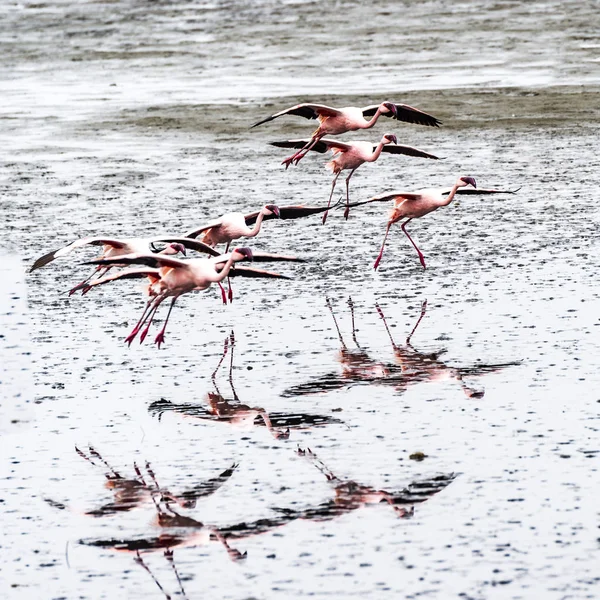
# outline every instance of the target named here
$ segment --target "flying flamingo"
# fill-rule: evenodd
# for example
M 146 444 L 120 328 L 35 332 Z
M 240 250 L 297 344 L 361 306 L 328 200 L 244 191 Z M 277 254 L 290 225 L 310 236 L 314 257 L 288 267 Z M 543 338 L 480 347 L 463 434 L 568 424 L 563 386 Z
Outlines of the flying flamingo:
M 441 207 L 449 205 L 457 193 L 462 194 L 466 193 L 474 194 L 514 193 L 518 190 L 477 189 L 474 177 L 465 176 L 458 179 L 452 188 L 423 189 L 413 192 L 395 192 L 378 195 L 366 201 L 352 204 L 352 207 L 369 203 L 393 200 L 395 205 L 391 211 L 380 252 L 374 264 L 374 269 L 378 268 L 382 258 L 385 245 L 391 225 L 404 218 L 408 219 L 400 226 L 417 252 L 422 266 L 425 270 L 426 266 L 424 256 L 407 231 L 406 226 L 412 219 L 421 217 Z M 459 189 L 470 185 L 473 189 L 464 190 Z
M 213 283 L 220 282 L 226 277 L 234 263 L 238 261 L 252 259 L 252 252 L 250 248 L 236 248 L 231 253 L 208 259 L 193 259 L 184 261 L 176 258 L 149 254 L 131 255 L 92 261 L 89 264 L 106 265 L 142 264 L 158 270 L 158 280 L 150 285 L 148 291 L 151 297 L 147 303 L 140 319 L 125 341 L 130 344 L 137 335 L 143 325 L 148 322 L 140 337 L 140 343 L 144 340 L 160 304 L 170 296 L 172 300 L 163 327 L 155 338 L 155 342 L 159 348 L 164 341 L 164 336 L 169 317 L 177 298 L 183 294 L 196 290 L 205 290 Z M 219 272 L 216 266 L 225 263 Z
M 172 300 L 163 326 L 154 341 L 159 347 L 164 341 L 164 336 L 169 317 L 176 300 L 183 294 L 193 291 L 205 290 L 213 283 L 218 283 L 226 277 L 235 275 L 249 277 L 290 279 L 284 275 L 255 269 L 233 268 L 234 263 L 244 260 L 253 260 L 253 254 L 250 248 L 236 248 L 231 253 L 219 255 L 215 257 L 186 260 L 149 254 L 126 256 L 92 261 L 88 264 L 107 265 L 118 265 L 143 264 L 151 268 L 126 271 L 91 282 L 89 285 L 99 285 L 119 279 L 149 277 L 147 292 L 150 297 L 138 322 L 125 341 L 130 344 L 144 325 L 146 325 L 140 336 L 140 344 L 144 341 L 160 304 L 170 296 Z M 299 260 L 294 257 L 287 257 L 263 253 L 259 255 L 259 259 L 272 260 Z
M 230 212 L 200 227 L 195 228 L 185 233 L 184 238 L 196 238 L 202 234 L 202 242 L 214 248 L 220 244 L 226 244 L 225 252 L 228 252 L 232 241 L 244 237 L 256 237 L 260 231 L 263 221 L 278 218 L 283 220 L 299 218 L 326 211 L 326 207 L 289 206 L 280 207 L 270 204 L 265 206 L 260 210 L 245 215 L 240 212 Z M 231 285 L 229 283 L 229 301 L 233 297 Z M 220 283 L 223 295 L 225 293 Z
M 373 105 L 361 108 L 355 107 L 345 107 L 339 109 L 318 104 L 303 103 L 281 111 L 270 116 L 254 124 L 252 128 L 275 119 L 284 115 L 295 115 L 310 119 L 319 119 L 319 125 L 305 145 L 297 152 L 283 161 L 286 167 L 293 163 L 297 164 L 319 140 L 327 135 L 337 135 L 356 130 L 373 128 L 381 115 L 409 123 L 438 127 L 441 123 L 438 119 L 420 110 L 404 104 L 395 104 L 391 102 L 383 102 L 379 105 Z M 370 120 L 365 119 L 372 116 Z
M 322 153 L 332 150 L 334 158 L 326 164 L 326 167 L 334 173 L 331 191 L 327 208 L 323 216 L 322 222 L 325 223 L 338 177 L 343 170 L 351 170 L 346 180 L 346 208 L 343 217 L 348 218 L 350 206 L 349 197 L 349 181 L 356 169 L 364 163 L 376 161 L 383 151 L 395 154 L 403 154 L 411 156 L 434 159 L 438 157 L 413 147 L 398 145 L 396 136 L 392 134 L 385 134 L 377 146 L 370 142 L 358 141 L 346 143 L 328 139 L 321 139 L 310 146 L 310 150 Z M 307 144 L 307 140 L 290 140 L 279 142 L 271 142 L 272 146 L 288 148 L 302 148 Z
M 70 254 L 74 250 L 89 245 L 102 246 L 102 252 L 99 259 L 118 257 L 123 255 L 156 253 L 164 255 L 174 255 L 180 252 L 186 256 L 186 248 L 206 253 L 214 253 L 210 247 L 200 242 L 174 236 L 166 236 L 153 238 L 131 238 L 87 237 L 79 239 L 57 250 L 52 251 L 38 258 L 30 268 L 29 273 L 48 264 L 56 259 Z M 98 266 L 94 272 L 82 282 L 70 290 L 70 295 L 85 286 L 86 283 L 96 275 L 101 278 L 110 268 Z

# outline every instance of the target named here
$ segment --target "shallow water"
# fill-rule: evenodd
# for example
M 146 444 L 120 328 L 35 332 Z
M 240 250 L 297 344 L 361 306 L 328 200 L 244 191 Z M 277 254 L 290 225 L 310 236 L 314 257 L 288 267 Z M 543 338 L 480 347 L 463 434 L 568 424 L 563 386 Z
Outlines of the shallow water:
M 598 441 L 599 261 L 596 152 L 600 121 L 597 3 L 440 2 L 376 4 L 331 2 L 243 3 L 47 2 L 2 5 L 0 109 L 2 218 L 1 362 L 3 563 L 0 567 L 2 597 L 67 598 L 162 597 L 162 592 L 130 554 L 96 546 L 101 541 L 184 537 L 173 558 L 188 598 L 360 597 L 595 598 L 599 593 L 597 481 Z M 351 181 L 351 198 L 359 201 L 387 190 L 451 185 L 458 175 L 473 175 L 481 187 L 522 188 L 514 195 L 464 197 L 408 226 L 428 260 L 425 272 L 400 229 L 393 230 L 379 272 L 372 272 L 387 215 L 382 205 L 355 208 L 346 223 L 336 210 L 323 227 L 318 217 L 267 223 L 252 248 L 304 256 L 308 262 L 277 267 L 291 282 L 234 281 L 235 302 L 224 308 L 217 289 L 182 298 L 174 310 L 164 347 L 122 343 L 144 305 L 139 284 L 122 283 L 70 298 L 65 292 L 85 276 L 94 248 L 25 275 L 34 258 L 81 236 L 107 233 L 125 236 L 184 231 L 228 210 L 254 211 L 264 203 L 320 205 L 327 200 L 331 179 L 319 154 L 286 171 L 279 163 L 285 154 L 266 142 L 307 135 L 313 124 L 289 117 L 249 130 L 255 120 L 302 100 L 363 107 L 385 97 L 421 107 L 444 121 L 439 130 L 390 122 L 346 139 L 376 139 L 388 129 L 405 142 L 446 158 L 437 162 L 388 155 L 359 169 Z M 128 509 L 101 517 L 84 514 L 117 501 L 101 463 L 96 468 L 76 453 L 74 445 L 87 454 L 89 443 L 126 479 L 135 478 L 134 461 L 148 482 L 147 461 L 161 486 L 180 494 L 240 463 L 217 491 L 178 511 L 205 524 L 205 528 L 159 528 L 149 494 Z M 331 502 L 349 481 L 396 493 L 439 476 L 448 486 L 415 505 L 414 515 L 403 517 L 385 502 L 331 514 Z M 234 404 L 234 394 L 248 409 L 239 423 L 205 418 L 211 393 Z M 159 550 L 142 558 L 170 595 L 182 595 L 172 568 Z M 228 357 L 211 380 L 231 329 L 236 333 L 231 390 Z M 338 479 L 331 482 L 297 448 L 310 448 Z M 233 549 L 208 538 L 208 531 L 223 531 Z M 410 352 L 409 372 L 397 372 L 401 351 Z M 405 340 L 417 322 L 425 299 L 427 309 L 406 350 Z M 398 349 L 393 349 L 375 304 L 385 316 Z M 361 367 L 349 374 L 339 357 L 351 359 Z M 244 560 L 231 561 L 233 550 L 249 553 Z M 329 297 L 343 343 L 326 303 Z

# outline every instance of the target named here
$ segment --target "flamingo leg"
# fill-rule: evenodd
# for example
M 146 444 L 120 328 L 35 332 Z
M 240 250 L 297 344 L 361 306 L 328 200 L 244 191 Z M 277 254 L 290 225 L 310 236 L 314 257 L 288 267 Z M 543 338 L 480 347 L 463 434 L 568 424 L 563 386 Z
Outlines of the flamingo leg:
M 413 219 L 411 218 L 410 218 L 402 224 L 401 227 L 403 231 L 417 252 L 418 255 L 422 266 L 425 270 L 426 266 L 424 256 L 411 237 L 405 228 L 408 223 Z
M 152 304 L 155 300 L 155 298 L 150 298 L 146 304 L 142 315 L 133 329 L 125 339 L 125 342 L 131 345 L 131 343 L 136 336 L 147 317 L 149 309 L 150 309 Z
M 346 197 L 347 201 L 346 204 L 346 208 L 344 212 L 344 217 L 347 221 L 349 214 L 350 209 L 349 202 L 349 181 L 356 169 L 357 168 L 353 169 L 352 169 L 350 173 L 346 179 Z
M 157 335 L 155 339 L 155 343 L 157 344 L 159 349 L 165 338 L 165 333 L 167 325 L 170 315 L 178 296 L 174 296 L 172 300 L 165 320 L 162 328 Z
M 145 327 L 140 335 L 140 344 L 142 343 L 148 334 L 149 330 L 157 311 L 162 301 L 167 297 L 163 296 L 156 299 L 154 305 L 146 317 L 147 323 Z
M 327 209 L 324 213 L 322 219 L 322 223 L 325 224 L 327 217 L 329 209 L 331 206 L 332 199 L 337 180 L 341 172 L 340 170 L 334 177 L 332 184 L 332 186 L 328 204 Z
M 387 226 L 381 248 L 379 253 L 374 264 L 374 269 L 375 271 L 378 267 L 381 261 L 383 255 L 385 244 L 386 243 L 390 228 L 392 224 L 392 221 L 390 221 Z
M 230 303 L 232 302 L 233 298 L 233 291 L 229 275 L 227 278 L 228 288 L 228 298 Z
M 313 136 L 302 148 L 297 151 L 292 155 L 284 159 L 281 164 L 285 165 L 286 170 L 293 163 L 297 164 L 316 143 L 322 136 Z

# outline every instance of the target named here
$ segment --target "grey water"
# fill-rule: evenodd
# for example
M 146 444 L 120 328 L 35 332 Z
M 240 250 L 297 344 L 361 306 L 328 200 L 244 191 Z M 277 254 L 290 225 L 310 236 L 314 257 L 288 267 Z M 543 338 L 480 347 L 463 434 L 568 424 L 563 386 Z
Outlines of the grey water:
M 139 1 L 73 2 L 55 1 L 0 4 L 0 272 L 1 594 L 3 598 L 322 598 L 596 598 L 600 596 L 598 487 L 600 256 L 597 143 L 600 130 L 600 14 L 598 2 L 329 2 L 151 2 Z M 387 208 L 378 203 L 353 209 L 347 222 L 336 209 L 323 226 L 318 215 L 292 221 L 269 221 L 249 244 L 255 249 L 301 256 L 307 262 L 274 267 L 291 281 L 233 280 L 234 302 L 224 307 L 217 288 L 182 297 L 173 311 L 163 348 L 154 347 L 154 328 L 144 344 L 123 342 L 145 305 L 142 284 L 121 281 L 80 296 L 66 292 L 88 275 L 97 247 L 79 250 L 29 275 L 26 271 L 36 258 L 85 235 L 138 236 L 183 232 L 233 209 L 251 213 L 265 204 L 320 206 L 332 187 L 324 155 L 314 153 L 288 171 L 280 164 L 286 153 L 267 142 L 308 136 L 315 123 L 287 116 L 250 130 L 251 123 L 301 101 L 362 107 L 387 100 L 414 105 L 444 121 L 439 129 L 388 121 L 342 137 L 377 141 L 384 132 L 445 159 L 436 162 L 391 155 L 361 167 L 350 181 L 351 200 L 363 200 L 382 192 L 452 185 L 459 175 L 474 176 L 480 187 L 520 190 L 514 194 L 464 197 L 408 226 L 428 261 L 426 271 L 399 227 L 393 228 L 380 269 L 372 270 L 387 219 Z M 153 505 L 165 491 L 194 501 L 170 507 L 192 521 L 173 523 Z M 152 495 L 152 473 L 162 491 Z M 227 339 L 228 352 L 214 376 Z M 341 178 L 335 199 L 346 192 Z

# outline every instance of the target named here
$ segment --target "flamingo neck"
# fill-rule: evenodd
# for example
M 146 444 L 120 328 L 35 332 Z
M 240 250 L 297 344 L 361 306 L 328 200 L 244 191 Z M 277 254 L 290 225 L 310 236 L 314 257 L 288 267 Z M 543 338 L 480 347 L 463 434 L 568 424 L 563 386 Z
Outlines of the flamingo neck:
M 265 214 L 261 209 L 253 228 L 248 230 L 250 231 L 244 236 L 247 237 L 255 237 L 260 231 L 262 222 L 264 218 Z
M 380 142 L 373 153 L 372 154 L 367 160 L 367 162 L 372 162 L 376 161 L 379 157 L 382 151 L 385 144 L 382 140 Z
M 457 182 L 452 188 L 449 194 L 443 201 L 440 206 L 446 206 L 450 204 L 456 194 L 459 187 L 463 187 L 464 184 L 460 183 Z
M 232 266 L 235 261 L 235 252 L 232 252 L 229 258 L 225 264 L 220 272 L 215 271 L 214 276 L 211 276 L 210 279 L 211 282 L 216 283 L 223 281 L 227 277 Z
M 381 104 L 372 118 L 368 121 L 365 120 L 364 122 L 360 124 L 359 128 L 362 129 L 366 129 L 371 128 L 375 125 L 379 118 L 382 113 L 382 109 Z

